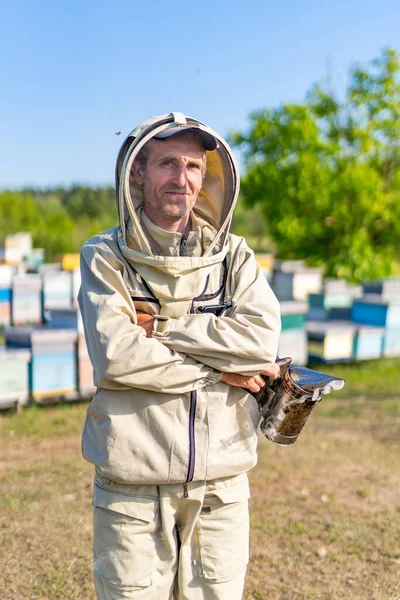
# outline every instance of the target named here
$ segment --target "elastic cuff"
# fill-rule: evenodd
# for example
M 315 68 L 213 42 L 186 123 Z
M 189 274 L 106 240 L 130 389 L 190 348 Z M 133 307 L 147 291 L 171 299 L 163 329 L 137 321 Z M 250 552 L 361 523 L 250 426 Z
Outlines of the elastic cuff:
M 163 337 L 163 334 L 166 333 L 168 326 L 169 317 L 161 315 L 157 315 L 154 319 L 152 335 L 157 338 L 158 337 Z

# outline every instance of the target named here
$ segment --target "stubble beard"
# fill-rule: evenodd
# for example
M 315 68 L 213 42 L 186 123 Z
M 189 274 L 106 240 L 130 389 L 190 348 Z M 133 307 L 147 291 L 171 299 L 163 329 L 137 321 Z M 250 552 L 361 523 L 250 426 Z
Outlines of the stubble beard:
M 163 223 L 168 224 L 175 224 L 187 218 L 191 211 L 197 199 L 189 201 L 189 205 L 186 201 L 186 197 L 180 201 L 172 200 L 166 201 L 165 197 L 162 193 L 159 197 L 150 199 L 146 193 L 146 189 L 144 189 L 144 206 L 145 212 L 153 222 L 163 228 Z M 173 190 L 170 189 L 166 191 L 175 192 L 173 191 L 179 192 L 179 189 Z

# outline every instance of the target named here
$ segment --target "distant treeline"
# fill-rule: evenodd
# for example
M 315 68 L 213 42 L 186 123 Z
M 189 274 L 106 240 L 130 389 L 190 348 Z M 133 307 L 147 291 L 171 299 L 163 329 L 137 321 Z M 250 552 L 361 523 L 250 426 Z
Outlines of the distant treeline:
M 31 231 L 34 248 L 45 248 L 46 261 L 57 260 L 61 254 L 72 252 L 78 252 L 86 239 L 99 232 L 114 226 L 118 223 L 115 189 L 111 187 L 95 188 L 77 185 L 67 189 L 59 188 L 45 190 L 26 189 L 19 191 L 0 191 L 0 236 L 23 231 Z
M 31 231 L 34 248 L 45 248 L 45 261 L 57 261 L 63 253 L 78 252 L 87 238 L 119 224 L 115 190 L 112 186 L 95 188 L 77 185 L 70 188 L 57 188 L 45 190 L 29 189 L 18 191 L 0 191 L 0 236 L 25 231 Z M 248 236 L 250 242 L 255 250 L 268 250 L 270 246 L 266 245 L 266 230 L 264 218 L 259 209 L 245 209 L 239 202 L 234 221 L 234 231 L 240 235 Z

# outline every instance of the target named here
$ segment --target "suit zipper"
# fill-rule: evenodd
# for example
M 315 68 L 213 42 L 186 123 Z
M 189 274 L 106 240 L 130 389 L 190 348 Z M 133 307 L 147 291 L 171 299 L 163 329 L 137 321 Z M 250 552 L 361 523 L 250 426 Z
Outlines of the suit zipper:
M 181 238 L 180 247 L 180 256 L 187 256 L 187 248 L 188 236 L 187 234 L 183 234 Z
M 188 470 L 187 474 L 186 483 L 190 482 L 193 480 L 195 465 L 195 419 L 197 400 L 197 392 L 193 390 L 190 394 L 190 400 L 189 423 L 189 459 Z
M 193 479 L 195 467 L 195 419 L 197 403 L 197 391 L 195 390 L 190 393 L 189 424 L 188 422 L 189 445 L 189 456 L 187 476 L 186 481 L 184 485 L 184 497 L 188 498 L 188 490 L 187 483 L 191 482 Z M 195 311 L 193 302 L 190 311 L 193 314 Z

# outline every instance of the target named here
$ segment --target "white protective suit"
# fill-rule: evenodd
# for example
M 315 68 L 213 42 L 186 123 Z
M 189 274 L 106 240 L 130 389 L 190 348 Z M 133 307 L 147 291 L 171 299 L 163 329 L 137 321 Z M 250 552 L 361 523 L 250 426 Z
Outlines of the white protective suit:
M 211 487 L 221 503 L 229 504 L 248 499 L 247 473 L 255 464 L 259 414 L 255 399 L 244 390 L 219 381 L 222 372 L 256 375 L 275 361 L 280 328 L 279 305 L 245 240 L 228 232 L 239 189 L 239 176 L 234 157 L 227 143 L 208 127 L 177 112 L 146 121 L 125 139 L 117 159 L 116 178 L 120 225 L 92 238 L 84 244 L 81 255 L 82 285 L 79 296 L 89 354 L 94 368 L 94 381 L 97 391 L 88 409 L 83 434 L 83 455 L 96 466 L 94 505 L 121 515 L 138 516 L 136 489 L 153 489 L 139 511 L 151 521 L 160 506 L 155 500 L 159 486 L 171 486 L 186 496 L 199 489 L 207 495 Z M 184 256 L 180 255 L 180 233 L 164 242 L 162 234 L 143 214 L 142 190 L 132 178 L 132 164 L 139 151 L 148 140 L 168 128 L 189 125 L 212 134 L 219 142 L 217 150 L 207 152 L 207 175 L 193 211 L 192 226 Z M 134 595 L 155 580 L 150 577 L 124 581 L 115 564 L 108 572 L 98 575 L 108 582 L 107 592 L 98 590 L 99 598 L 152 598 L 152 595 Z M 136 309 L 156 316 L 153 335 L 150 339 L 137 323 Z M 239 566 L 233 561 L 228 572 L 207 575 L 211 582 L 230 581 Z M 113 595 L 111 590 L 125 584 L 126 595 Z M 153 562 L 146 575 L 160 571 Z M 208 591 L 204 598 L 223 598 Z M 113 543 L 105 535 L 104 548 Z M 181 595 L 190 599 L 204 596 Z M 203 564 L 202 576 L 208 578 Z M 233 600 L 232 590 L 225 592 Z

